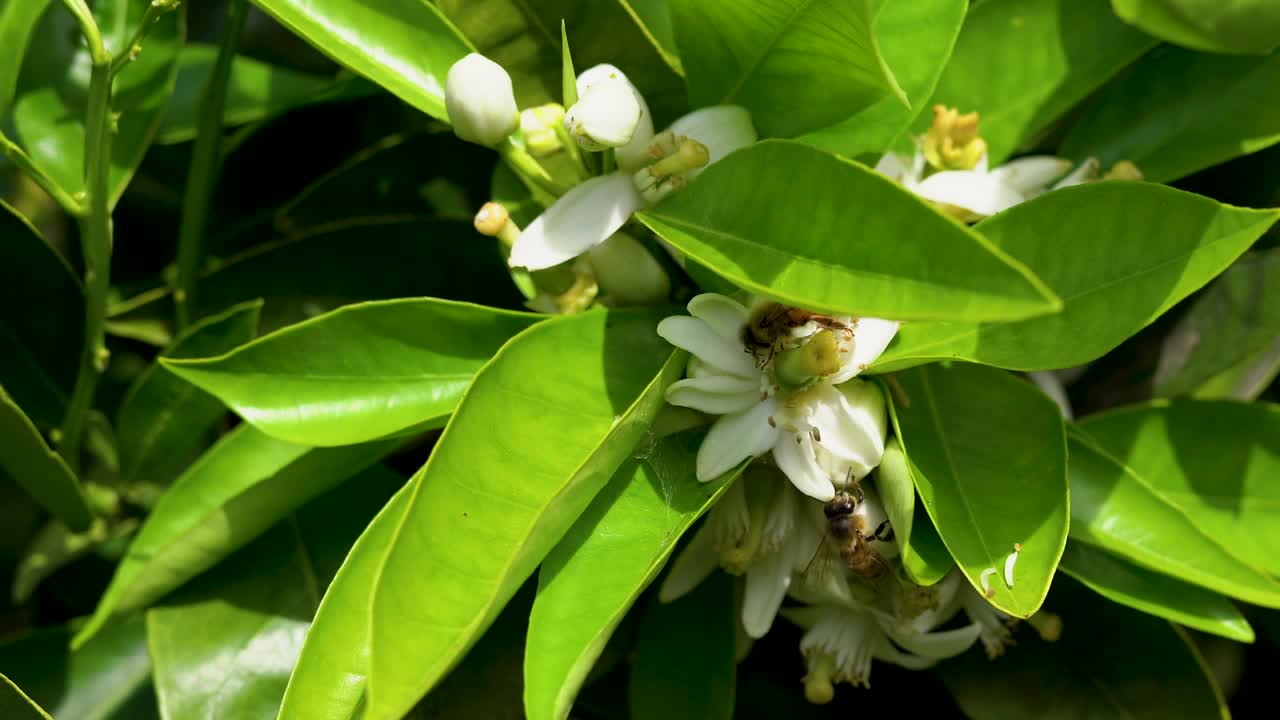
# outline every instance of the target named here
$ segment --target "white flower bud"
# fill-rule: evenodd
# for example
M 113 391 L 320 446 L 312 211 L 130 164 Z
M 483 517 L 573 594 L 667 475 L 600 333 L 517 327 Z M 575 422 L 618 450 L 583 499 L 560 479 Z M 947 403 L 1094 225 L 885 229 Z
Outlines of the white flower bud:
M 477 53 L 472 53 L 453 64 L 448 73 L 445 97 L 447 113 L 457 136 L 467 141 L 492 147 L 507 138 L 519 126 L 519 116 L 510 76 L 500 65 Z
M 561 142 L 556 127 L 563 122 L 565 112 L 562 106 L 553 103 L 524 110 L 520 116 L 520 127 L 525 136 L 526 145 L 531 155 L 541 157 L 551 154 L 561 149 Z
M 603 242 L 589 249 L 587 253 L 600 288 L 619 306 L 652 304 L 666 301 L 670 291 L 670 281 L 666 272 L 661 265 L 638 240 L 623 232 L 616 232 Z
M 626 78 L 619 75 L 592 83 L 567 112 L 564 119 L 565 127 L 583 149 L 595 151 L 627 145 L 632 139 L 641 120 L 642 110 L 636 93 Z

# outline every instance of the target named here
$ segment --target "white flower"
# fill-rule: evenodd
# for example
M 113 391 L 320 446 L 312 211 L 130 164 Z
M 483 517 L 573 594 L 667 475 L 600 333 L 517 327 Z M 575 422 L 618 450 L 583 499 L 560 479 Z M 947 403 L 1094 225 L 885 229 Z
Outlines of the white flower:
M 672 138 L 691 140 L 707 149 L 705 165 L 714 163 L 733 150 L 752 144 L 757 138 L 748 112 L 739 106 L 715 106 L 701 109 L 682 117 L 660 136 L 646 138 L 639 152 L 632 152 L 637 140 L 645 136 L 643 119 L 628 144 L 615 150 L 619 171 L 588 180 L 572 188 L 524 229 L 512 250 L 509 261 L 512 266 L 538 270 L 565 262 L 602 242 L 622 227 L 634 212 L 655 202 L 654 195 L 643 196 L 631 174 L 647 162 L 660 166 L 673 153 Z M 690 167 L 662 177 L 668 190 L 688 182 L 702 167 Z
M 691 315 L 665 318 L 657 327 L 660 336 L 691 353 L 686 379 L 675 382 L 666 392 L 667 402 L 719 415 L 700 448 L 697 458 L 697 478 L 703 482 L 717 477 L 745 459 L 773 451 L 775 460 L 800 491 L 824 502 L 834 497 L 834 481 L 863 477 L 881 460 L 886 430 L 884 400 L 875 386 L 848 382 L 836 387 L 831 382 L 851 379 L 881 354 L 897 330 L 897 323 L 870 318 L 834 318 L 849 330 L 840 332 L 840 368 L 826 380 L 795 391 L 785 391 L 772 376 L 771 362 L 762 366 L 744 338 L 751 315 L 743 305 L 723 295 L 708 293 L 695 297 L 687 306 Z
M 978 219 L 996 214 L 1058 186 L 1050 184 L 1072 168 L 1070 161 L 1050 156 L 1029 156 L 1015 160 L 988 171 L 988 159 L 985 151 L 972 170 L 945 170 L 925 176 L 926 163 L 923 151 L 917 150 L 909 166 L 904 158 L 893 152 L 886 153 L 875 167 L 878 172 L 898 182 L 912 192 L 929 201 L 963 210 L 970 214 L 966 219 Z M 1073 185 L 1074 175 L 1062 182 Z
M 520 116 L 515 100 L 511 78 L 502 66 L 477 53 L 471 53 L 452 65 L 447 75 L 445 96 L 446 110 L 455 133 L 461 139 L 482 145 L 493 146 L 506 139 L 519 126 Z
M 959 591 L 957 599 L 972 623 L 981 628 L 980 637 L 988 657 L 993 659 L 1003 654 L 1005 648 L 1012 643 L 1012 635 L 1010 627 L 1012 619 L 989 604 L 970 583 L 965 583 L 963 588 Z
M 632 172 L 653 159 L 648 154 L 650 144 L 654 137 L 652 116 L 642 95 L 617 67 L 607 64 L 601 64 L 588 69 L 579 74 L 576 80 L 576 88 L 579 98 L 579 104 L 589 95 L 594 95 L 596 90 L 601 87 L 607 88 L 604 93 L 590 102 L 597 103 L 613 95 L 619 96 L 619 104 L 623 112 L 618 113 L 617 109 L 601 108 L 615 117 L 626 118 L 632 102 L 621 96 L 619 90 L 623 88 L 629 90 L 638 111 L 629 140 L 620 145 L 609 145 L 615 148 L 615 159 L 619 169 L 624 172 Z M 591 110 L 584 119 L 590 120 L 597 110 Z M 566 117 L 565 127 L 572 134 L 573 130 Z
M 563 122 L 570 135 L 585 149 L 592 151 L 628 146 L 640 128 L 642 120 L 647 121 L 649 138 L 644 138 L 641 130 L 641 146 L 652 137 L 652 121 L 642 98 L 622 73 L 611 66 L 598 66 L 586 72 L 595 73 L 601 68 L 608 68 L 599 79 L 578 82 L 583 88 L 577 102 L 567 110 Z

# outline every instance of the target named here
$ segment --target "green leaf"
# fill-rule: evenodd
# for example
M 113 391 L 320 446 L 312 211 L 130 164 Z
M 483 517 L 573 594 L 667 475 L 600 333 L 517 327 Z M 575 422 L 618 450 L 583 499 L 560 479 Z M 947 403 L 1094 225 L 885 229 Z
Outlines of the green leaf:
M 317 446 L 347 445 L 442 425 L 470 383 L 473 375 L 508 339 L 541 319 L 538 315 L 506 311 L 475 305 L 426 298 L 374 302 L 348 306 L 271 334 L 213 359 L 162 359 L 164 366 L 180 377 L 219 398 L 259 430 L 278 439 Z
M 356 540 L 322 598 L 289 681 L 278 720 L 358 717 L 357 710 L 365 700 L 369 670 L 370 638 L 369 619 L 378 571 L 406 509 L 412 487 L 421 480 L 416 476 L 390 500 Z
M 0 673 L 0 712 L 4 717 L 16 720 L 53 720 L 50 716 L 24 693 L 16 684 L 4 675 Z
M 235 126 L 263 120 L 293 108 L 319 101 L 351 97 L 367 91 L 363 81 L 344 80 L 300 72 L 238 55 L 233 62 L 223 117 L 224 126 Z M 156 138 L 156 143 L 178 143 L 195 139 L 199 97 L 212 71 L 218 46 L 192 43 L 183 47 L 179 53 L 177 75 L 173 91 L 169 97 Z
M 734 716 L 736 662 L 734 657 L 737 614 L 735 610 L 733 578 L 724 573 L 715 573 L 688 594 L 667 605 L 652 597 L 640 622 L 628 693 L 631 720 L 727 720 Z
M 306 629 L 324 591 L 345 553 L 376 511 L 405 480 L 398 474 L 377 464 L 316 499 L 146 613 L 148 643 L 153 659 L 156 691 L 168 718 L 271 718 L 278 712 L 289 675 L 295 665 Z
M 120 481 L 126 484 L 141 483 L 165 485 L 211 430 L 227 413 L 220 401 L 155 363 L 139 374 L 121 402 L 116 425 L 116 438 L 121 460 Z M 236 306 L 224 313 L 207 318 L 193 326 L 179 338 L 167 353 L 170 358 L 204 357 L 225 352 L 252 339 L 255 334 L 262 304 L 260 300 Z
M 952 56 L 929 103 L 954 107 L 963 112 L 979 111 L 981 135 L 987 143 L 991 166 L 998 165 L 1095 89 L 1156 44 L 1154 39 L 1116 19 L 1105 0 L 988 0 L 973 8 L 967 17 Z M 932 117 L 927 112 L 914 124 L 919 132 L 927 128 Z
M 1077 161 L 1096 156 L 1105 166 L 1121 160 L 1134 161 L 1147 179 L 1157 182 L 1169 182 L 1230 159 L 1262 149 L 1280 141 L 1280 109 L 1266 100 L 1268 92 L 1280 83 L 1280 52 L 1263 57 L 1235 57 L 1211 55 L 1163 46 L 1138 61 L 1130 71 L 1104 89 L 1078 121 L 1073 124 L 1061 144 L 1060 153 Z
M 42 581 L 66 565 L 105 544 L 118 542 L 132 534 L 138 528 L 138 521 L 130 518 L 115 522 L 105 521 L 98 517 L 86 532 L 74 533 L 62 523 L 56 520 L 48 522 L 31 541 L 14 573 L 12 595 L 15 606 L 24 604 Z
M 1066 542 L 1069 508 L 1063 423 L 1059 408 L 1033 385 L 1001 371 L 976 365 L 956 364 L 949 367 L 928 365 L 897 375 L 907 400 L 895 404 L 896 431 L 914 471 L 914 478 L 923 503 L 951 555 L 974 587 L 983 593 L 982 573 L 990 568 L 988 601 L 1002 611 L 1023 619 L 1033 614 L 1043 601 Z M 1013 569 L 1014 586 L 1005 584 L 1006 560 L 1016 547 L 1021 547 Z
M 39 504 L 74 531 L 82 531 L 88 529 L 93 519 L 93 513 L 78 479 L 61 457 L 51 450 L 38 430 L 2 387 L 0 387 L 0 469 L 7 473 Z
M 567 26 L 563 18 L 560 25 L 561 39 L 561 53 L 562 57 L 561 68 L 561 105 L 567 109 L 577 103 L 578 98 L 576 84 L 577 73 L 574 68 L 568 39 Z
M 654 332 L 660 311 L 598 311 L 557 318 L 535 325 L 514 338 L 478 373 L 421 472 L 379 572 L 373 599 L 368 719 L 399 718 L 456 663 L 545 556 L 551 550 L 634 447 L 663 402 L 662 391 L 683 373 L 684 356 L 671 350 Z
M 142 617 L 105 629 L 82 647 L 74 651 L 69 648 L 75 623 L 42 628 L 0 644 L 0 665 L 30 693 L 31 697 L 49 710 L 55 717 L 79 720 L 139 720 L 159 717 L 151 681 L 151 669 Z M 7 720 L 13 716 L 1 710 L 0 715 Z
M 908 108 L 896 97 L 885 97 L 863 110 L 832 125 L 801 135 L 798 140 L 853 158 L 870 155 L 870 160 L 887 150 L 908 127 L 932 95 L 956 42 L 968 5 L 964 0 L 917 0 L 913 2 L 882 2 L 872 24 L 886 62 L 903 89 L 910 103 Z
M 1220 595 L 1182 582 L 1126 562 L 1083 543 L 1069 542 L 1062 557 L 1061 570 L 1109 600 L 1202 631 L 1242 642 L 1254 642 L 1255 636 L 1248 622 L 1231 601 Z
M 1280 334 L 1280 247 L 1269 250 L 1246 254 L 1225 272 L 1198 298 L 1165 340 L 1153 384 L 1158 398 L 1192 393 L 1216 376 L 1246 361 L 1257 353 L 1267 351 Z
M 1055 311 L 1059 301 L 1028 270 L 972 231 L 945 218 L 899 185 L 863 166 L 802 144 L 774 139 L 737 151 L 705 170 L 690 187 L 654 208 L 638 214 L 639 219 L 682 252 L 743 288 L 778 301 L 818 311 L 911 320 L 927 319 L 1012 320 Z
M 1041 370 L 1071 367 L 1092 361 L 1119 345 L 1229 266 L 1280 217 L 1280 211 L 1237 208 L 1197 195 L 1147 183 L 1108 181 L 1057 190 L 1020 205 L 978 224 L 975 228 L 1000 249 L 1036 272 L 1066 303 L 1059 314 L 1004 324 L 921 323 L 905 325 L 892 345 L 873 366 L 879 372 L 939 359 L 961 359 L 1016 370 Z
M 13 309 L 0 315 L 0 345 L 6 349 L 0 353 L 0 383 L 40 429 L 48 431 L 62 425 L 67 399 L 74 386 L 83 339 L 84 300 L 80 282 L 61 255 L 43 240 L 34 226 L 7 204 L 0 200 L 0 295 L 0 307 Z M 23 312 L 18 309 L 28 307 L 38 299 L 39 312 Z
M 636 20 L 641 30 L 653 43 L 669 66 L 679 74 L 684 75 L 682 62 L 679 57 L 668 0 L 618 0 L 618 4 L 628 11 Z
M 891 524 L 905 572 L 911 581 L 921 586 L 931 586 L 942 580 L 955 564 L 922 504 L 916 502 L 915 473 L 897 437 L 890 437 L 876 475 L 875 486 Z
M 1228 368 L 1208 379 L 1195 390 L 1192 396 L 1202 399 L 1221 399 L 1252 400 L 1257 398 L 1274 380 L 1280 373 L 1280 335 L 1277 335 L 1269 345 L 1251 354 L 1232 367 Z
M 435 5 L 421 0 L 253 0 L 254 4 L 335 61 L 385 88 L 410 105 L 435 118 L 447 120 L 444 99 L 445 78 L 453 63 L 472 51 L 470 44 Z
M 626 462 L 544 561 L 540 571 L 538 593 L 529 620 L 524 669 L 524 709 L 530 720 L 562 720 L 568 716 L 575 696 L 623 616 L 664 565 L 680 536 L 712 505 L 742 471 L 742 466 L 708 483 L 699 483 L 695 476 L 695 455 L 706 429 L 688 431 L 659 440 L 644 457 Z
M 36 165 L 54 179 L 58 186 L 72 195 L 84 191 L 85 116 L 91 59 L 73 16 L 59 3 L 47 10 L 32 39 L 22 69 L 12 117 L 20 142 Z M 154 136 L 176 76 L 176 59 L 186 31 L 181 10 L 165 14 L 148 33 L 144 50 L 116 76 L 113 84 L 112 111 L 119 114 L 109 171 L 109 187 L 112 206 L 119 199 Z M 148 4 L 121 0 L 102 0 L 92 5 L 106 47 L 114 56 L 126 51 Z
M 1112 0 L 1112 6 L 1120 18 L 1163 40 L 1197 50 L 1220 53 L 1268 53 L 1280 44 L 1280 7 L 1268 0 L 1239 0 L 1228 4 L 1209 0 Z
M 110 620 L 148 606 L 257 537 L 299 505 L 347 479 L 395 448 L 396 440 L 338 448 L 316 449 L 273 439 L 244 424 L 223 437 L 184 472 L 162 496 L 130 546 L 88 624 L 76 635 L 75 644 L 83 644 Z
M 0 125 L 7 120 L 11 103 L 16 91 L 23 59 L 27 51 L 29 42 L 38 22 L 51 0 L 3 0 L 0 4 Z
M 1272 575 L 1280 575 L 1280 487 L 1274 480 L 1280 476 L 1280 404 L 1188 400 L 1127 407 L 1083 419 L 1079 424 L 1109 456 L 1118 459 L 1156 494 L 1191 517 L 1198 529 L 1241 560 Z
M 867 0 L 763 0 L 748 4 L 730 0 L 671 0 L 669 5 L 684 68 L 687 72 L 690 102 L 693 107 L 733 104 L 747 108 L 762 136 L 792 136 L 833 123 L 866 108 L 889 93 L 904 105 L 909 101 L 880 52 L 872 26 L 871 3 Z
M 1133 720 L 1166 720 L 1173 718 L 1220 720 L 1228 716 L 1225 702 L 1197 650 L 1184 633 L 1166 621 L 1120 607 L 1094 595 L 1065 577 L 1056 584 L 1048 606 L 1063 616 L 1062 639 L 1050 644 L 1029 636 L 992 662 L 976 649 L 938 666 L 940 675 L 965 714 L 974 720 L 1073 720 L 1081 718 L 1125 718 Z
M 1246 563 L 1228 552 L 1214 536 L 1201 529 L 1199 518 L 1191 518 L 1173 502 L 1166 489 L 1152 483 L 1159 480 L 1140 473 L 1121 458 L 1113 456 L 1089 434 L 1074 426 L 1069 433 L 1071 504 L 1071 538 L 1099 548 L 1146 568 L 1237 598 L 1268 607 L 1280 607 L 1280 584 L 1261 569 Z
M 398 297 L 430 296 L 500 306 L 519 306 L 521 297 L 510 285 L 506 263 L 492 239 L 479 237 L 469 222 L 395 218 L 368 218 L 332 227 L 316 228 L 299 237 L 265 245 L 216 263 L 200 276 L 194 311 L 197 318 L 221 311 L 250 297 L 265 298 L 260 330 L 264 332 L 295 323 L 351 302 Z M 137 296 L 108 310 L 111 323 L 168 325 L 174 315 L 170 289 L 163 288 Z M 351 272 L 353 263 L 361 263 L 362 272 Z

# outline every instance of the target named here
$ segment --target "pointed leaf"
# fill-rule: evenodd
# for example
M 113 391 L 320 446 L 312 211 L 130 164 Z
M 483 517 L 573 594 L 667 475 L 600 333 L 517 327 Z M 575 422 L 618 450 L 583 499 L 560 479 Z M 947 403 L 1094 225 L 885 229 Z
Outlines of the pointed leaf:
M 909 102 L 882 56 L 873 30 L 870 0 L 763 0 L 747 4 L 730 0 L 672 0 L 669 4 L 682 62 L 688 77 L 690 101 L 693 107 L 728 104 L 746 106 L 762 136 L 791 136 L 831 124 L 865 108 L 890 93 L 903 105 Z
M 999 164 L 1127 65 L 1157 44 L 1156 40 L 1118 20 L 1105 0 L 988 0 L 972 5 L 951 58 L 927 106 L 942 104 L 966 112 L 978 112 L 992 167 Z M 932 115 L 926 112 L 914 123 L 918 133 L 927 129 Z
M 155 363 L 139 374 L 121 402 L 115 433 L 121 459 L 120 479 L 124 483 L 166 484 L 214 426 L 227 414 L 222 402 Z M 262 305 L 260 300 L 236 306 L 224 313 L 204 319 L 184 333 L 166 353 L 171 358 L 201 357 L 220 354 L 254 338 Z
M 1069 509 L 1066 468 L 1066 448 L 1061 413 L 1056 405 L 1031 384 L 996 369 L 957 363 L 949 367 L 928 365 L 897 375 L 907 400 L 895 404 L 896 429 L 912 468 L 919 494 L 945 545 L 972 585 L 987 596 L 992 605 L 1016 617 L 1030 617 L 1043 603 L 1066 540 Z M 1020 547 L 1012 572 L 1014 583 L 1011 588 L 1005 581 L 1006 561 Z
M 900 319 L 1008 320 L 1054 312 L 1059 302 L 1028 270 L 975 233 L 951 221 L 890 180 L 858 164 L 799 143 L 774 140 L 737 151 L 704 171 L 689 187 L 653 209 L 638 214 L 639 219 L 682 252 L 745 289 L 779 301 L 819 311 Z
M 691 430 L 659 440 L 643 457 L 626 462 L 547 557 L 539 573 L 538 594 L 531 613 L 525 649 L 524 708 L 530 720 L 562 720 L 568 716 L 576 694 L 625 613 L 662 568 L 682 534 L 717 500 L 744 468 L 739 467 L 708 483 L 696 481 L 695 458 L 705 430 Z
M 875 486 L 891 524 L 904 569 L 910 580 L 919 585 L 930 586 L 940 582 L 955 565 L 953 560 L 922 504 L 917 502 L 915 474 L 897 437 L 891 437 L 886 446 L 883 458 L 876 472 Z
M 19 72 L 31 38 L 41 17 L 51 0 L 8 0 L 0 6 L 0 123 L 8 118 L 10 106 L 17 88 Z
M 1230 600 L 1220 595 L 1131 564 L 1086 544 L 1072 541 L 1068 543 L 1060 567 L 1066 573 L 1109 600 L 1202 631 L 1242 642 L 1254 642 L 1255 635 L 1247 620 Z
M 410 105 L 435 118 L 447 120 L 444 99 L 445 78 L 451 65 L 472 50 L 470 44 L 433 4 L 416 0 L 363 0 L 359 2 L 328 0 L 309 2 L 302 0 L 254 0 L 255 5 L 338 63 L 382 86 Z
M 663 401 L 663 390 L 683 373 L 684 360 L 653 331 L 661 314 L 651 311 L 594 312 L 555 318 L 533 326 L 511 340 L 476 376 L 423 470 L 387 553 L 374 591 L 369 691 L 368 720 L 399 718 L 455 664 L 563 535 L 632 450 Z
M 1152 484 L 1153 480 L 1110 453 L 1092 435 L 1077 427 L 1072 427 L 1069 434 L 1070 456 L 1069 470 L 1072 494 L 1071 538 L 1093 545 L 1138 565 L 1242 600 L 1269 607 L 1280 607 L 1280 583 L 1260 569 L 1234 557 L 1170 499 L 1165 489 Z
M 130 546 L 88 624 L 76 635 L 75 644 L 82 644 L 110 620 L 148 606 L 257 537 L 298 506 L 360 471 L 396 447 L 397 441 L 383 441 L 339 448 L 316 449 L 273 439 L 244 424 L 222 438 L 184 472 L 162 496 Z
M 285 441 L 320 446 L 347 445 L 443 424 L 468 386 L 474 373 L 512 336 L 540 320 L 540 316 L 427 298 L 355 304 L 273 333 L 221 356 L 203 359 L 168 359 L 161 361 L 170 371 L 217 397 L 264 433 Z
M 88 529 L 93 519 L 93 513 L 78 479 L 61 457 L 51 450 L 32 422 L 8 395 L 4 388 L 0 386 L 0 469 L 7 473 L 38 503 L 74 531 L 82 531 Z
M 877 370 L 887 371 L 936 359 L 961 359 L 1017 370 L 1049 370 L 1081 365 L 1107 353 L 1224 270 L 1280 217 L 1280 211 L 1237 208 L 1204 197 L 1152 184 L 1124 181 L 1108 181 L 1053 191 L 984 221 L 975 228 L 994 244 L 1031 269 L 1066 303 L 1059 314 L 1004 324 L 918 323 L 904 326 L 893 344 L 874 365 Z
M 1190 48 L 1212 53 L 1266 53 L 1280 45 L 1280 8 L 1268 0 L 1243 0 L 1226 4 L 1205 0 L 1112 0 L 1112 6 L 1120 18 L 1163 40 Z

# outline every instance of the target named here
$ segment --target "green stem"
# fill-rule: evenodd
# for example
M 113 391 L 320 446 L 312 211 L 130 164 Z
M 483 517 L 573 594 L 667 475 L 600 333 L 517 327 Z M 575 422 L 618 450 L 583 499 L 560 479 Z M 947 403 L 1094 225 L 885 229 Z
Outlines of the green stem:
M 26 153 L 0 131 L 0 153 L 9 160 L 42 188 L 45 192 L 62 206 L 66 212 L 73 216 L 78 217 L 84 213 L 85 209 L 81 202 L 67 192 L 55 181 L 34 163 Z
M 83 347 L 76 382 L 60 432 L 59 453 L 73 470 L 78 470 L 83 425 L 91 407 L 98 379 L 106 367 L 109 355 L 104 342 L 105 309 L 110 282 L 110 262 L 112 239 L 109 186 L 111 148 L 116 126 L 111 111 L 111 56 L 104 46 L 95 20 L 82 0 L 63 0 L 65 4 L 76 18 L 87 41 L 92 61 L 85 122 L 85 210 L 79 218 L 82 250 L 85 268 L 85 318 Z
M 113 77 L 119 73 L 122 69 L 137 58 L 141 51 L 143 41 L 162 16 L 175 9 L 180 5 L 180 0 L 151 0 L 138 27 L 129 43 L 112 62 L 110 72 Z
M 178 240 L 177 283 L 174 294 L 178 331 L 187 328 L 192 320 L 191 311 L 200 259 L 202 241 L 220 167 L 223 136 L 223 117 L 229 79 L 248 9 L 247 0 L 230 0 L 228 7 L 228 21 L 213 70 L 201 96 L 196 136 L 184 196 Z
M 569 189 L 553 179 L 541 165 L 526 151 L 512 140 L 509 139 L 496 147 L 501 156 L 515 172 L 525 185 L 536 194 L 540 192 L 548 195 L 553 199 L 560 197 Z

